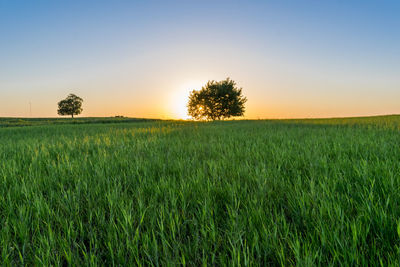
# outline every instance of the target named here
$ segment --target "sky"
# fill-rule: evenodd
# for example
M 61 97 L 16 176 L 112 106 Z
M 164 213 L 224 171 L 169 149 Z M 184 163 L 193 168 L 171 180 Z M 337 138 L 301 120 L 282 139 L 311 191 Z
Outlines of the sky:
M 0 117 L 57 117 L 57 102 L 72 92 L 84 99 L 82 116 L 122 116 L 170 119 L 187 118 L 186 105 L 189 91 L 199 89 L 209 80 L 222 80 L 229 77 L 235 81 L 248 99 L 244 118 L 253 119 L 363 116 L 400 113 L 400 1 L 334 0 L 225 1 L 221 0 L 152 1 L 92 0 L 84 1 L 0 0 Z

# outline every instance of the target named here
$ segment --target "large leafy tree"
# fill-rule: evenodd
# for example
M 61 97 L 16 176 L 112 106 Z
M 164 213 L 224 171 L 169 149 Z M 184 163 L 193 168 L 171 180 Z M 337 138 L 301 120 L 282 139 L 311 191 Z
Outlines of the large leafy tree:
M 74 94 L 69 94 L 67 98 L 58 102 L 58 114 L 61 115 L 71 115 L 73 119 L 74 115 L 78 115 L 83 111 L 82 107 L 83 99 L 79 97 Z
M 245 104 L 247 100 L 242 94 L 242 88 L 238 88 L 235 82 L 229 78 L 222 81 L 208 81 L 206 85 L 199 91 L 193 90 L 189 96 L 188 109 L 188 114 L 196 120 L 219 120 L 237 116 L 243 116 L 245 111 Z

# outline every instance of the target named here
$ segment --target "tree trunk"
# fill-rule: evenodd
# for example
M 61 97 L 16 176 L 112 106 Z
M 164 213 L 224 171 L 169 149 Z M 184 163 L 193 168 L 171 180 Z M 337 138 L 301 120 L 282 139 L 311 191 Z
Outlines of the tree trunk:
M 74 114 L 71 114 L 73 120 L 74 117 Z

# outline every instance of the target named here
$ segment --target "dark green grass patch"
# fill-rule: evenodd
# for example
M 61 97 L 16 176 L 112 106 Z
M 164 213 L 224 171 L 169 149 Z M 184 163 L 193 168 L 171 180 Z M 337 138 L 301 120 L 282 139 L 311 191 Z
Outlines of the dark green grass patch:
M 33 126 L 52 125 L 81 124 L 93 124 L 116 123 L 141 122 L 159 121 L 155 119 L 133 118 L 123 117 L 92 117 L 73 118 L 75 119 L 69 118 L 0 118 L 0 127 L 12 127 Z

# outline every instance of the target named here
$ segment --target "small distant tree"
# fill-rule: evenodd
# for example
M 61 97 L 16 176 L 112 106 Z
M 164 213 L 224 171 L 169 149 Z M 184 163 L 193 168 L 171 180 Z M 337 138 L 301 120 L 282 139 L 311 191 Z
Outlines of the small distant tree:
M 83 111 L 82 107 L 83 99 L 79 97 L 74 94 L 69 94 L 67 98 L 58 102 L 58 114 L 61 115 L 71 115 L 74 119 L 74 115 L 78 115 Z
M 245 104 L 247 100 L 242 94 L 242 88 L 238 88 L 235 82 L 229 78 L 220 82 L 214 81 L 208 81 L 206 85 L 199 91 L 193 90 L 189 96 L 188 109 L 188 114 L 193 118 L 197 120 L 219 120 L 237 116 L 243 116 L 245 111 Z

